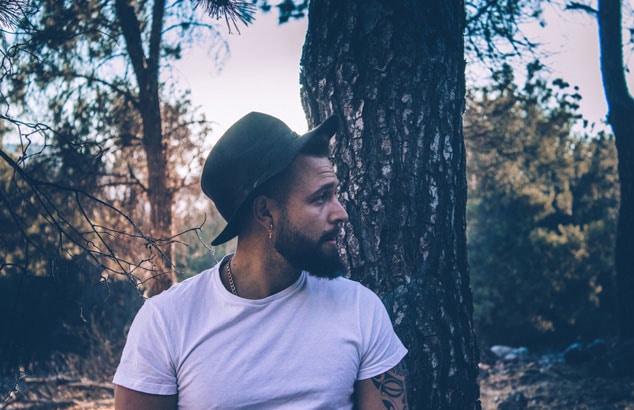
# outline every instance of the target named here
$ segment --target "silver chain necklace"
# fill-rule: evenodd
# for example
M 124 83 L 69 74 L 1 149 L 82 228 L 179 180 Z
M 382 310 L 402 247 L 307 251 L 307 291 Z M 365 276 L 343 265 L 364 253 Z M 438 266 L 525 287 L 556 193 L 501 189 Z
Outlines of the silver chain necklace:
M 235 296 L 239 296 L 233 279 L 233 275 L 231 267 L 231 260 L 229 260 L 226 265 L 227 267 L 227 276 L 230 288 L 230 290 Z

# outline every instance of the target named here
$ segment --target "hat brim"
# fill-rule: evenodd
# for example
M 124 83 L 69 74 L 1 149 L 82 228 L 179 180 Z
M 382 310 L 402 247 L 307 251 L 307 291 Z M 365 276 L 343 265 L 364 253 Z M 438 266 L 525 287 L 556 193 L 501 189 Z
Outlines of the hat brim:
M 329 140 L 336 132 L 339 125 L 337 117 L 332 115 L 316 127 L 299 137 L 296 141 L 293 148 L 287 152 L 290 154 L 285 158 L 280 158 L 278 170 L 267 178 L 259 181 L 258 186 L 269 180 L 274 176 L 279 174 L 287 168 L 297 156 L 304 146 L 317 137 L 328 137 Z M 218 246 L 234 238 L 239 234 L 240 226 L 240 222 L 247 207 L 251 202 L 252 197 L 256 191 L 253 191 L 231 217 L 228 221 L 226 226 L 220 233 L 211 243 L 212 246 Z

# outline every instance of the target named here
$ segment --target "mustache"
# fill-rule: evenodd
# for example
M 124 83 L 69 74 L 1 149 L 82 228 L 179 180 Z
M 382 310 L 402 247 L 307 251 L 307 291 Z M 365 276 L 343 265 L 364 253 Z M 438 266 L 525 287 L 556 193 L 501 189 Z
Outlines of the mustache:
M 320 239 L 320 241 L 325 242 L 329 241 L 336 240 L 339 235 L 339 229 L 332 229 L 334 230 L 327 231 L 323 233 Z

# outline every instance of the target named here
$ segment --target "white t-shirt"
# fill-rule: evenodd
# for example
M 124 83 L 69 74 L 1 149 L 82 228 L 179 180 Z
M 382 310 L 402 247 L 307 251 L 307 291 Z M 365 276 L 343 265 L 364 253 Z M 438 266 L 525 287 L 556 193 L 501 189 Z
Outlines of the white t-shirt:
M 138 313 L 131 327 L 118 369 L 114 377 L 114 383 L 141 392 L 166 395 L 178 394 L 179 409 L 352 409 L 353 382 L 382 374 L 398 364 L 407 351 L 395 334 L 384 306 L 375 294 L 360 284 L 344 278 L 330 280 L 317 278 L 303 272 L 298 280 L 288 288 L 265 299 L 251 300 L 238 297 L 227 291 L 220 282 L 219 265 L 183 282 L 147 301 Z

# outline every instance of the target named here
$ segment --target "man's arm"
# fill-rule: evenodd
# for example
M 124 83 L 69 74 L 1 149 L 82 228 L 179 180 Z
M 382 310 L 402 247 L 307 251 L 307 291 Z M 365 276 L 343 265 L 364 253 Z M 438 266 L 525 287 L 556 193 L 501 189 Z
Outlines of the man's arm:
M 133 390 L 117 385 L 115 385 L 115 410 L 173 410 L 177 409 L 177 395 L 162 395 L 148 394 Z
M 404 410 L 408 409 L 405 380 L 406 378 L 404 366 L 402 362 L 392 369 L 384 373 L 369 379 L 357 381 L 354 386 L 355 392 L 356 404 L 355 408 L 359 410 Z

